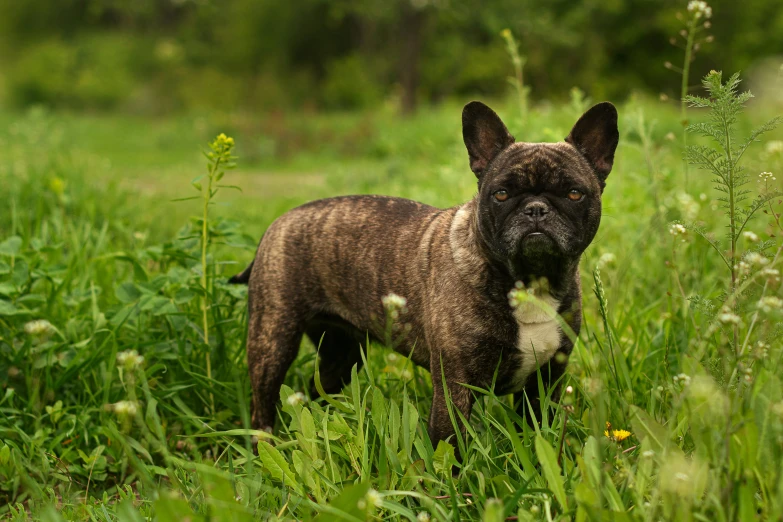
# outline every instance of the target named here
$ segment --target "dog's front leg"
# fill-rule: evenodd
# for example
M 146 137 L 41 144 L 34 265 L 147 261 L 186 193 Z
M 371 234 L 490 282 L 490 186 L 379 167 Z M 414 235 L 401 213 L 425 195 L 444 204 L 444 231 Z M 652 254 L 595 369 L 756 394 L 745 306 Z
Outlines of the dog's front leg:
M 454 420 L 464 438 L 466 427 L 457 412 L 460 412 L 465 419 L 469 420 L 474 398 L 471 390 L 459 384 L 470 382 L 466 375 L 462 375 L 461 372 L 445 373 L 445 378 L 447 386 L 448 397 L 444 390 L 443 377 L 437 370 L 432 374 L 433 390 L 433 397 L 428 430 L 431 441 L 435 448 L 440 440 L 449 441 L 458 450 L 458 443 L 451 437 L 457 433 L 448 410 L 449 406 L 447 399 L 452 407 Z
M 513 395 L 517 413 L 522 417 L 526 418 L 530 427 L 535 423 L 541 423 L 544 405 L 544 399 L 541 395 L 539 386 L 538 371 L 529 376 L 525 385 L 524 391 Z M 559 397 L 559 391 L 561 378 L 565 372 L 568 358 L 563 351 L 557 351 L 553 358 L 540 368 L 540 372 L 544 393 L 549 395 L 553 401 L 557 401 Z

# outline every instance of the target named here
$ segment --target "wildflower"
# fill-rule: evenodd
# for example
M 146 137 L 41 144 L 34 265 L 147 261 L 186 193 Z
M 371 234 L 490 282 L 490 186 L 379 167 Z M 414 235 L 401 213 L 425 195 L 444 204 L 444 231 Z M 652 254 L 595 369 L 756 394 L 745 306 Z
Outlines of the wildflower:
M 219 147 L 226 147 L 226 148 L 234 146 L 234 139 L 225 135 L 225 133 L 220 133 L 217 137 L 214 143 Z
M 42 319 L 27 322 L 24 326 L 24 332 L 33 337 L 45 338 L 56 330 L 54 327 L 48 320 Z
M 757 243 L 759 240 L 759 236 L 753 232 L 751 231 L 744 231 L 743 233 L 743 237 L 747 240 L 752 243 Z
M 509 39 L 512 35 L 511 31 L 507 27 L 500 32 L 500 35 L 505 39 Z
M 62 178 L 55 176 L 49 180 L 49 189 L 58 196 L 62 196 L 64 194 L 66 186 L 66 182 Z
M 119 401 L 113 405 L 112 410 L 120 417 L 128 417 L 135 416 L 137 412 L 137 404 L 133 401 Z
M 684 225 L 679 223 L 675 223 L 670 225 L 669 232 L 672 236 L 683 236 L 687 234 L 687 230 Z
M 753 379 L 752 368 L 750 367 L 746 367 L 742 369 L 742 370 L 744 381 L 748 384 L 752 383 Z
M 686 221 L 693 221 L 697 217 L 700 207 L 700 206 L 689 193 L 679 193 L 677 196 L 677 200 L 681 211 Z
M 406 298 L 390 292 L 388 295 L 382 297 L 382 303 L 384 308 L 393 319 L 397 319 L 399 315 L 407 313 L 407 307 L 406 309 L 407 302 Z
M 761 341 L 758 341 L 755 349 L 753 352 L 753 357 L 759 360 L 767 358 L 769 345 Z
M 735 264 L 735 269 L 741 274 L 748 274 L 750 271 L 750 266 L 747 262 L 743 261 L 740 261 L 736 266 Z
M 766 313 L 783 308 L 783 300 L 775 296 L 766 296 L 761 298 L 757 304 L 757 307 L 762 311 Z
M 616 442 L 620 442 L 631 436 L 631 432 L 622 429 L 618 430 L 613 430 L 611 423 L 607 421 L 606 424 L 606 430 L 604 431 L 604 435 L 611 440 Z
M 413 373 L 410 369 L 406 367 L 400 374 L 400 377 L 404 380 L 408 381 L 412 379 L 413 377 Z
M 765 183 L 771 181 L 775 181 L 776 177 L 770 172 L 761 172 L 758 177 L 758 182 L 761 183 Z
M 769 283 L 780 283 L 780 274 L 779 270 L 767 267 L 763 269 L 759 272 L 762 276 L 767 278 Z
M 598 261 L 597 266 L 599 270 L 603 268 L 608 265 L 612 265 L 616 262 L 616 258 L 615 254 L 611 253 L 605 253 L 601 255 Z
M 712 13 L 712 9 L 705 1 L 699 0 L 692 0 L 688 3 L 687 10 L 694 15 L 697 19 L 702 17 L 706 19 L 711 18 Z
M 569 386 L 566 387 L 566 394 L 570 395 L 571 394 L 573 393 L 573 387 L 569 385 Z
M 533 514 L 538 514 L 540 511 L 540 507 L 537 505 L 532 505 L 530 508 L 530 513 Z
M 376 507 L 381 507 L 382 503 L 382 496 L 378 491 L 374 489 L 370 489 L 366 495 L 366 499 L 369 504 Z
M 306 398 L 302 392 L 296 392 L 292 394 L 287 398 L 287 403 L 292 406 L 300 404 L 306 402 Z
M 689 386 L 691 382 L 691 377 L 683 373 L 679 373 L 681 374 L 676 375 L 673 379 L 674 384 L 684 388 Z
M 718 317 L 718 321 L 723 324 L 726 325 L 732 324 L 737 325 L 741 324 L 741 318 L 735 314 L 728 312 L 723 312 Z
M 773 140 L 766 143 L 765 151 L 770 154 L 783 154 L 783 141 L 777 140 Z
M 631 436 L 631 432 L 624 430 L 612 430 L 611 435 L 607 429 L 603 434 L 608 438 L 616 442 L 621 442 L 627 438 Z
M 758 266 L 760 267 L 768 264 L 769 260 L 761 254 L 757 252 L 751 252 L 745 256 L 744 260 L 752 266 Z
M 783 401 L 781 401 L 772 406 L 772 411 L 782 419 L 783 419 Z
M 428 512 L 424 511 L 418 513 L 417 517 L 416 517 L 418 522 L 429 522 L 430 520 L 430 516 Z
M 144 361 L 144 357 L 140 355 L 136 350 L 127 350 L 117 354 L 117 362 L 127 370 L 132 370 L 132 369 L 141 367 Z

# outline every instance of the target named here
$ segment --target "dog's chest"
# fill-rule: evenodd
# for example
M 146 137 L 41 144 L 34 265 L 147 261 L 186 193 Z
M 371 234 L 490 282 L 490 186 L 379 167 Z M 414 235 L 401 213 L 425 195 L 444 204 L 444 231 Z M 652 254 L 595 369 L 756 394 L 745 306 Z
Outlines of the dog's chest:
M 517 348 L 520 353 L 519 362 L 513 377 L 513 386 L 518 389 L 522 388 L 529 377 L 539 368 L 548 362 L 555 353 L 560 345 L 562 332 L 557 320 L 553 317 L 559 307 L 559 302 L 548 294 L 539 299 L 548 306 L 542 307 L 540 303 L 532 302 L 524 302 L 515 308 L 513 314 L 518 328 L 517 337 Z

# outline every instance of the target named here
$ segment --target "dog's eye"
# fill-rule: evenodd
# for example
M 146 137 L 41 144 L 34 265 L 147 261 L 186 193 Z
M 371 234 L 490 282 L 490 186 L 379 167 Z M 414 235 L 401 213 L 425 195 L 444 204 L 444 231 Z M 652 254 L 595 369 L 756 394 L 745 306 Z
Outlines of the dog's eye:
M 573 201 L 577 201 L 581 200 L 584 196 L 584 194 L 580 191 L 576 189 L 572 189 L 568 194 L 568 198 Z
M 509 197 L 509 195 L 507 191 L 503 190 L 498 190 L 493 194 L 495 199 L 500 202 L 506 201 Z

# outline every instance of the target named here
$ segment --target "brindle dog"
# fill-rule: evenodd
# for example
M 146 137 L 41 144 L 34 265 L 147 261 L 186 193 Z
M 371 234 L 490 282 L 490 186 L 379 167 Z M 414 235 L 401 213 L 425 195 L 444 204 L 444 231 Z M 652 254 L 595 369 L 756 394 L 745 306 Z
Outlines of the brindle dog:
M 362 364 L 362 345 L 367 338 L 384 339 L 382 297 L 393 293 L 408 299 L 404 320 L 411 329 L 395 349 L 433 373 L 433 397 L 428 430 L 433 444 L 454 434 L 445 399 L 444 379 L 453 404 L 469 419 L 474 395 L 461 383 L 488 388 L 494 381 L 496 394 L 517 393 L 521 416 L 528 411 L 521 394 L 526 393 L 535 413 L 541 410 L 536 372 L 539 368 L 547 386 L 556 386 L 565 369 L 573 344 L 550 312 L 554 309 L 577 334 L 581 323 L 580 257 L 598 230 L 601 214 L 601 198 L 619 139 L 616 108 L 608 102 L 595 105 L 579 119 L 563 143 L 517 143 L 495 112 L 481 102 L 470 102 L 462 112 L 463 137 L 478 184 L 478 194 L 467 203 L 444 210 L 406 199 L 377 196 L 346 196 L 314 201 L 285 213 L 266 230 L 251 266 L 230 281 L 249 284 L 248 362 L 253 392 L 252 424 L 255 429 L 272 429 L 281 385 L 305 334 L 320 347 L 320 377 L 326 393 L 337 393 L 350 378 L 352 366 Z M 508 293 L 520 282 L 528 288 L 543 280 L 547 283 L 538 295 L 549 307 L 524 302 L 512 309 Z

